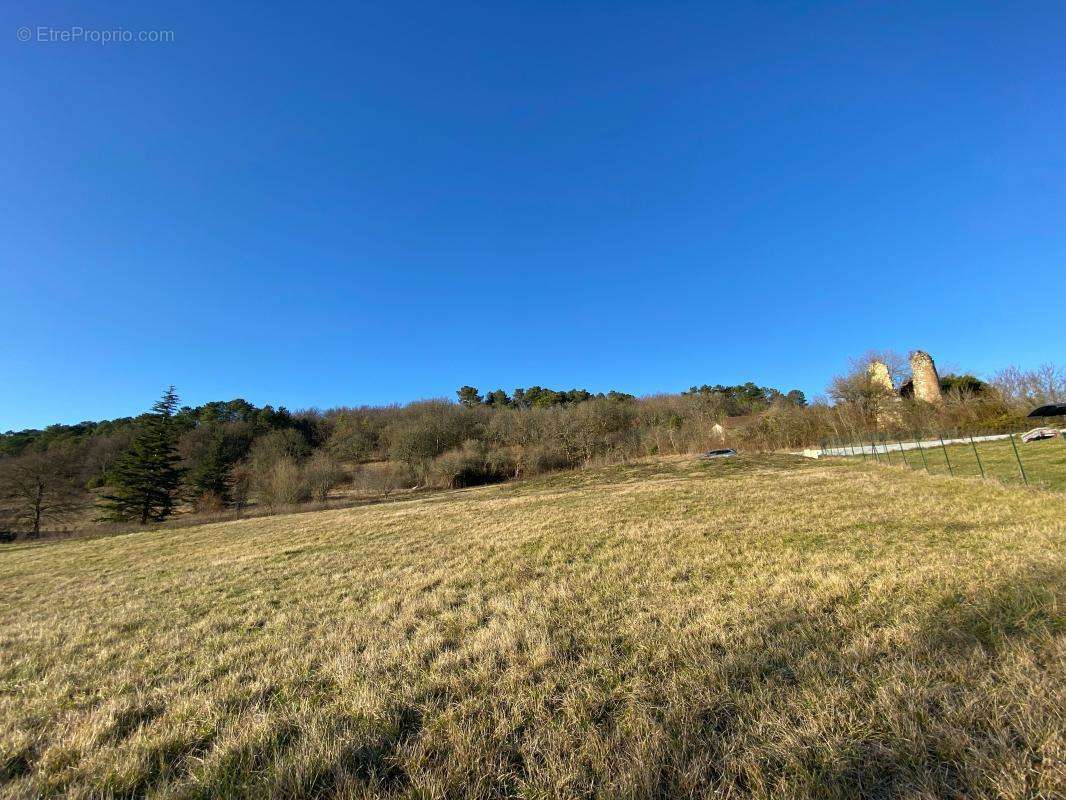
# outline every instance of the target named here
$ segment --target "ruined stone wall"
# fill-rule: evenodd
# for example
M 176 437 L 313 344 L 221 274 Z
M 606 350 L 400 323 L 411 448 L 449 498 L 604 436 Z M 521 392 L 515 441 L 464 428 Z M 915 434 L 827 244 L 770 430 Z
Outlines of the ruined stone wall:
M 874 360 L 867 367 L 868 377 L 873 388 L 879 391 L 881 395 L 876 401 L 876 418 L 878 426 L 882 428 L 889 427 L 899 424 L 901 417 L 899 406 L 900 399 L 894 387 L 888 366 L 883 362 Z
M 888 366 L 883 362 L 874 360 L 868 365 L 868 376 L 873 387 L 887 394 L 896 394 L 893 385 Z
M 910 357 L 914 399 L 921 401 L 936 404 L 943 402 L 939 376 L 932 358 L 928 353 L 919 350 L 912 353 Z

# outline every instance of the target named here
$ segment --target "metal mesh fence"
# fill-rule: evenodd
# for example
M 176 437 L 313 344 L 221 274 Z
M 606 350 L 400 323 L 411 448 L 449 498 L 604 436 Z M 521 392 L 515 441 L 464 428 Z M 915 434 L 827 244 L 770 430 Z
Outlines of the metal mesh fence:
M 960 434 L 956 432 L 907 436 L 872 433 L 827 439 L 821 443 L 821 456 L 856 458 L 943 475 L 992 479 L 1007 484 L 1018 484 L 1066 492 L 1066 430 L 1051 426 L 1045 438 L 1027 437 L 1020 431 L 986 434 Z

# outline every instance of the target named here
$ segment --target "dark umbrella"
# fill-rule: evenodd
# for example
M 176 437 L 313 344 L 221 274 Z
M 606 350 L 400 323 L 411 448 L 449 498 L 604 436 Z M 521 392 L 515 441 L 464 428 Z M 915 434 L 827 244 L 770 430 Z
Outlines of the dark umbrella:
M 1041 406 L 1035 409 L 1028 414 L 1029 417 L 1053 417 L 1066 415 L 1066 403 L 1057 403 L 1055 404 L 1049 404 Z

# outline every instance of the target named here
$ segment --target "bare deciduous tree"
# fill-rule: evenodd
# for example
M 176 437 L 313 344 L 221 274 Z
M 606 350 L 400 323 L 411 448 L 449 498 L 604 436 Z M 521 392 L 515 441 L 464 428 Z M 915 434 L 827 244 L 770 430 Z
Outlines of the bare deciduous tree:
M 868 374 L 869 365 L 876 361 L 886 365 L 894 387 L 899 388 L 909 376 L 910 372 L 909 360 L 902 354 L 891 349 L 881 350 L 872 349 L 867 351 L 861 356 L 850 362 L 852 374 Z
M 994 374 L 991 382 L 1007 402 L 1021 406 L 1029 406 L 1066 401 L 1066 368 L 1047 362 L 1034 370 L 1023 370 L 1015 366 L 1008 367 Z
M 344 480 L 345 476 L 343 470 L 337 462 L 325 452 L 316 451 L 303 467 L 303 477 L 312 498 L 321 502 L 327 499 L 330 491 Z
M 17 524 L 27 525 L 35 536 L 40 533 L 42 525 L 45 521 L 60 523 L 67 521 L 78 511 L 84 494 L 76 482 L 76 463 L 70 452 L 63 449 L 54 449 L 43 452 L 32 452 L 0 463 L 0 494 L 7 498 L 10 503 Z

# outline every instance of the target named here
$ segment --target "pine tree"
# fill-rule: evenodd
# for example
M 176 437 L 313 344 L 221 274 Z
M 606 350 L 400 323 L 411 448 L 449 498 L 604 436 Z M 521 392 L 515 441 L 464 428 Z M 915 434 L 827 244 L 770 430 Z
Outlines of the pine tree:
M 179 465 L 180 457 L 177 451 L 177 431 L 173 418 L 178 405 L 178 398 L 172 385 L 146 416 L 129 450 L 117 460 L 110 473 L 108 482 L 113 492 L 102 497 L 106 518 L 119 521 L 135 520 L 144 525 L 151 521 L 161 521 L 171 514 L 177 498 L 183 471 Z
M 188 482 L 195 496 L 200 497 L 211 495 L 217 498 L 224 506 L 231 502 L 230 491 L 232 481 L 231 470 L 240 457 L 240 443 L 228 440 L 223 431 L 217 430 L 201 452 L 198 462 L 190 474 Z
M 460 404 L 471 407 L 481 404 L 483 400 L 476 387 L 467 385 L 460 388 L 456 393 Z

